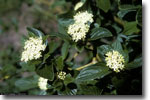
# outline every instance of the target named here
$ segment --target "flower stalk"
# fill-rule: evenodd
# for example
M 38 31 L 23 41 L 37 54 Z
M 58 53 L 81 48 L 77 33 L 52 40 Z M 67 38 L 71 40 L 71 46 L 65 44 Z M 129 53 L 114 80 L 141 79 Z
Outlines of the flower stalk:
M 93 61 L 85 65 L 81 66 L 77 68 L 75 69 L 79 71 L 82 69 L 92 65 L 97 63 L 98 62 L 95 56 L 92 60 Z

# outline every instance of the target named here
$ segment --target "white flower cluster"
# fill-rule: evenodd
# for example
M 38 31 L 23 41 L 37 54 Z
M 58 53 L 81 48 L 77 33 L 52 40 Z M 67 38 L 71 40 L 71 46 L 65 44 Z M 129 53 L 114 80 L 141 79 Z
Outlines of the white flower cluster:
M 30 37 L 29 40 L 28 40 L 25 42 L 24 51 L 22 52 L 21 61 L 27 62 L 27 61 L 40 58 L 42 55 L 41 56 L 41 51 L 44 51 L 46 47 L 45 43 L 44 45 L 43 42 L 43 41 L 41 37 L 35 37 L 37 38 L 33 37 Z
M 66 72 L 60 71 L 62 72 L 56 73 L 58 74 L 58 78 L 62 80 L 64 80 L 66 76 Z
M 76 43 L 78 40 L 85 39 L 86 35 L 87 31 L 88 33 L 89 27 L 89 26 L 85 24 L 81 24 L 83 23 L 79 24 L 75 23 L 75 24 L 70 25 L 68 29 L 68 33 L 72 36 L 72 38 Z
M 47 90 L 47 83 L 48 79 L 47 79 L 40 77 L 38 81 L 38 85 L 41 90 Z
M 116 72 L 121 72 L 119 71 L 124 69 L 124 61 L 125 63 L 124 58 L 118 51 L 114 51 L 114 50 L 111 52 L 107 52 L 106 54 L 107 58 L 106 56 L 105 60 L 107 64 L 108 67 L 109 65 L 109 68 L 114 70 Z
M 75 23 L 80 23 L 87 24 L 88 22 L 91 23 L 93 22 L 93 14 L 90 13 L 86 11 L 84 12 L 78 12 L 74 17 Z
M 83 12 L 79 12 L 74 16 L 74 20 L 75 20 L 74 24 L 71 24 L 68 28 L 68 34 L 72 36 L 72 39 L 76 42 L 78 42 L 80 40 L 84 40 L 86 36 L 86 33 L 89 31 L 90 25 L 93 21 L 93 15 L 92 14 L 87 12 L 87 11 Z

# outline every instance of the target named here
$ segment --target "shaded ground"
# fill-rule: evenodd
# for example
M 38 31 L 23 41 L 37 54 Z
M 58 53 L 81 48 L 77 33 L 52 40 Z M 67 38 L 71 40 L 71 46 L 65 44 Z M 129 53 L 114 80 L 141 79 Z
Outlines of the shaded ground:
M 55 20 L 43 21 L 41 22 L 38 17 L 39 16 L 34 15 L 33 8 L 34 10 L 34 6 L 29 6 L 25 3 L 23 3 L 20 8 L 20 11 L 19 12 L 17 11 L 10 12 L 1 17 L 1 19 L 5 25 L 5 27 L 1 26 L 0 25 L 0 30 L 4 30 L 5 28 L 5 31 L 4 32 L 0 34 L 0 41 L 1 47 L 0 45 L 0 50 L 5 49 L 10 45 L 14 47 L 16 49 L 20 49 L 21 45 L 21 40 L 22 36 L 27 34 L 27 32 L 26 28 L 30 26 L 31 27 L 38 27 L 42 28 L 43 31 L 47 33 L 48 32 L 49 34 L 50 30 L 51 29 L 52 29 L 56 31 L 57 31 L 56 21 Z M 39 25 L 35 25 L 36 24 L 37 24 Z M 39 21 L 39 24 L 38 23 Z

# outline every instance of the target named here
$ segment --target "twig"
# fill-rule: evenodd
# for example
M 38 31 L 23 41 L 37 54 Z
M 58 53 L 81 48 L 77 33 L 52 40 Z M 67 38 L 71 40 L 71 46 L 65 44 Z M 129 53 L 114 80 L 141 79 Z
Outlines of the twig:
M 92 61 L 92 62 L 89 63 L 85 65 L 79 67 L 74 70 L 80 70 L 89 66 L 97 63 L 97 60 L 95 56 Z

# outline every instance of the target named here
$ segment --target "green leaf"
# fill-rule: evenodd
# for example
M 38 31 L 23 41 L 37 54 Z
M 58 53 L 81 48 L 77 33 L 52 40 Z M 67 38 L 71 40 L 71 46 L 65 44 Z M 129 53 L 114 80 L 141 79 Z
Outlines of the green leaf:
M 26 77 L 28 78 L 23 78 L 16 80 L 15 84 L 16 88 L 20 89 L 18 90 L 20 91 L 24 91 L 34 88 L 39 87 L 37 86 L 38 78 L 39 77 Z
M 142 8 L 140 8 L 137 12 L 136 16 L 136 20 L 141 27 L 142 25 Z
M 40 91 L 38 95 L 47 95 L 47 92 L 43 90 L 41 91 Z
M 116 89 L 120 89 L 125 82 L 124 83 L 125 79 L 121 78 L 122 79 L 118 79 L 115 75 L 112 79 L 112 82 L 114 86 Z
M 96 40 L 104 37 L 108 37 L 112 36 L 112 34 L 109 30 L 105 28 L 99 27 L 100 28 L 95 28 L 93 29 L 91 34 L 90 35 L 90 39 L 88 40 Z
M 53 84 L 52 85 L 56 90 L 60 90 L 63 86 L 63 83 L 62 82 L 58 80 L 54 80 Z
M 61 50 L 61 52 L 63 60 L 66 58 L 69 51 L 69 48 L 70 46 L 68 42 L 65 42 L 62 47 Z
M 97 6 L 98 7 L 104 11 L 106 13 L 107 13 L 111 6 L 110 0 L 96 0 Z
M 53 81 L 54 77 L 54 75 L 53 64 L 49 65 L 50 66 L 46 65 L 43 65 L 36 69 L 36 73 L 40 76 L 44 78 L 49 79 L 51 81 Z
M 125 22 L 124 27 L 124 29 L 123 34 L 128 35 L 133 35 L 131 34 L 138 33 L 140 31 L 137 27 L 137 22 L 135 21 L 131 22 Z
M 56 52 L 56 49 L 60 46 L 60 42 L 51 41 L 48 45 L 49 45 L 49 52 L 44 55 L 43 63 L 44 61 L 44 64 L 46 60 L 55 50 Z
M 125 51 L 121 52 L 124 58 L 125 62 L 125 64 L 127 64 L 129 60 L 129 53 L 128 55 L 129 51 L 127 50 L 123 50 Z
M 62 56 L 60 56 L 56 59 L 57 69 L 59 71 L 63 70 L 64 64 Z
M 38 91 L 40 90 L 36 88 L 28 91 L 28 95 L 46 95 L 46 91 L 44 90 Z M 45 92 L 45 93 L 44 94 L 44 92 Z
M 97 48 L 97 52 L 102 54 L 103 55 L 104 55 L 108 52 L 112 50 L 112 47 L 109 45 L 102 45 Z
M 128 63 L 129 58 L 128 51 L 127 50 L 123 50 L 122 46 L 119 40 L 120 40 L 121 37 L 118 36 L 116 40 L 112 43 L 112 47 L 114 51 L 115 50 L 122 54 L 125 60 L 125 63 Z
M 47 60 L 50 55 L 50 52 L 48 52 L 48 53 L 44 55 L 43 63 L 47 62 L 46 61 L 46 58 Z
M 28 71 L 26 70 L 30 71 L 34 71 L 35 69 L 35 67 L 32 63 L 32 65 L 25 62 L 20 62 L 20 64 L 22 67 L 22 69 Z
M 120 37 L 116 37 L 118 38 L 112 43 L 112 48 L 115 50 L 119 51 L 123 51 L 122 45 L 121 44 L 119 40 Z
M 72 74 L 67 74 L 65 78 L 64 83 L 66 85 L 72 82 L 73 82 L 74 78 L 70 75 Z
M 107 68 L 104 63 L 97 63 L 99 64 L 92 65 L 85 68 L 86 69 L 81 70 L 79 74 L 76 78 L 76 82 L 79 83 L 85 81 L 94 80 L 92 79 L 100 78 L 98 79 L 102 78 L 110 73 L 108 66 Z
M 137 11 L 135 10 L 120 10 L 117 14 L 118 17 L 122 19 L 127 13 L 134 11 Z
M 142 66 L 142 57 L 141 56 L 137 57 L 136 59 L 133 59 L 135 60 L 127 64 L 126 69 L 128 70 L 140 67 Z
M 102 92 L 103 91 L 98 88 L 99 87 L 93 86 L 81 85 L 80 88 L 82 94 L 87 95 L 101 95 Z
M 117 34 L 118 34 L 122 31 L 121 27 L 120 27 L 116 24 L 115 24 L 111 26 L 115 29 Z
M 65 34 L 60 32 L 63 32 L 64 29 L 60 27 L 62 26 L 59 26 L 60 33 L 56 33 L 49 36 L 55 36 L 67 41 L 70 41 L 70 38 L 68 34 L 66 32 Z
M 76 95 L 77 91 L 77 89 L 71 89 L 67 88 L 63 91 L 59 91 L 58 94 L 59 95 Z
M 126 4 L 122 5 L 120 5 L 119 8 L 121 10 L 135 10 L 139 8 L 140 6 L 141 5 L 138 6 Z
M 60 46 L 60 42 L 52 41 L 49 43 L 49 54 L 51 54 Z
M 72 19 L 60 18 L 58 21 L 59 25 L 58 23 L 58 30 L 59 32 L 56 36 L 60 37 L 61 39 L 69 41 L 70 40 L 70 36 L 67 34 L 68 26 L 72 24 L 73 22 L 73 20 Z
M 108 52 L 113 50 L 111 46 L 109 45 L 102 45 L 97 48 L 97 53 L 104 62 L 105 60 L 105 54 Z
M 29 30 L 29 36 L 32 35 L 33 36 L 34 35 L 39 37 L 43 37 L 44 35 L 42 32 L 34 28 L 28 27 L 27 28 L 28 32 Z

